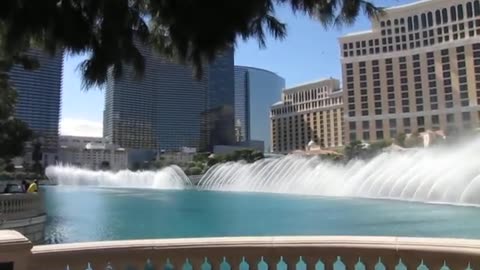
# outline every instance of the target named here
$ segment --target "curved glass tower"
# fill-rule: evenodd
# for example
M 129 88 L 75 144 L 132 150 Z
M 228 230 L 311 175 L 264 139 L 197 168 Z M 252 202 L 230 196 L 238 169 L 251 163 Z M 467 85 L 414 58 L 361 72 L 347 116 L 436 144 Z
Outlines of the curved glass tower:
M 164 151 L 177 150 L 182 147 L 193 147 L 203 151 L 210 151 L 215 144 L 232 144 L 234 140 L 234 126 L 233 105 L 234 99 L 233 82 L 233 48 L 217 56 L 216 60 L 204 68 L 204 77 L 200 80 L 196 80 L 193 76 L 193 72 L 191 66 L 179 64 L 157 53 L 147 46 L 138 44 L 138 48 L 145 57 L 146 65 L 146 71 L 142 79 L 135 78 L 132 67 L 126 64 L 124 68 L 124 76 L 120 78 L 115 78 L 110 70 L 105 93 L 104 130 L 104 137 L 113 143 L 125 148 Z
M 276 102 L 280 98 L 282 90 L 285 88 L 285 79 L 270 71 L 253 67 L 241 66 L 235 66 L 235 122 L 236 138 L 237 142 L 262 141 L 264 142 L 266 152 L 271 152 L 270 117 L 270 106 Z

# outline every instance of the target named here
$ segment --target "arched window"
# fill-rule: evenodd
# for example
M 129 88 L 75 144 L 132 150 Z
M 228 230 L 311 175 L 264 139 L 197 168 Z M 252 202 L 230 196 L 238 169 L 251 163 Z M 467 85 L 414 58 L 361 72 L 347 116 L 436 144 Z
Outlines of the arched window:
M 404 18 L 401 18 L 400 20 L 400 24 L 402 24 L 402 26 L 405 22 Z
M 479 0 L 476 0 L 474 3 L 474 14 L 475 16 L 479 16 L 480 14 L 480 4 Z
M 427 28 L 427 23 L 426 16 L 425 14 L 421 14 L 421 20 L 422 28 Z
M 457 7 L 453 6 L 450 9 L 450 13 L 452 23 L 453 22 L 457 20 L 456 8 Z
M 458 20 L 463 20 L 464 18 L 463 5 L 459 4 L 458 6 L 457 4 Z
M 466 4 L 467 16 L 468 18 L 472 18 L 473 16 L 473 7 L 471 2 L 469 2 Z
M 385 21 L 381 21 L 381 27 L 385 27 Z
M 449 23 L 448 22 L 448 12 L 446 8 L 442 9 L 442 16 L 443 24 Z
M 416 14 L 413 18 L 414 30 L 418 30 L 419 28 L 419 20 L 417 15 Z
M 439 25 L 441 24 L 441 14 L 440 10 L 437 10 L 435 13 L 436 20 L 436 24 Z
M 391 21 L 389 20 L 387 20 L 387 26 L 391 26 Z
M 395 19 L 394 21 L 394 25 L 398 25 L 398 19 Z
M 413 30 L 413 26 L 412 17 L 408 17 L 407 21 L 408 23 L 408 31 L 412 31 Z
M 427 17 L 428 23 L 428 27 L 432 27 L 434 23 L 433 22 L 433 16 L 432 12 L 428 12 Z

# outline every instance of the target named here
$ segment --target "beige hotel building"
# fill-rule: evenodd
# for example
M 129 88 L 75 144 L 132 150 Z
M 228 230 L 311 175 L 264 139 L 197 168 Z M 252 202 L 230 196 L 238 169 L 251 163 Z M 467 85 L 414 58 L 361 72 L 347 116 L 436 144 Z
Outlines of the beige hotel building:
M 347 143 L 354 140 L 371 141 L 394 138 L 400 133 L 412 133 L 438 129 L 443 130 L 449 135 L 479 126 L 480 106 L 480 0 L 425 0 L 411 4 L 386 9 L 386 13 L 377 20 L 372 21 L 372 30 L 347 35 L 340 38 L 344 101 L 345 105 L 345 138 Z M 278 147 L 286 147 L 282 142 L 276 141 Z
M 330 78 L 310 83 L 283 90 L 282 100 L 271 107 L 271 133 L 273 152 L 282 153 L 287 153 L 297 150 L 304 150 L 311 140 L 321 147 L 329 148 L 344 145 L 343 132 L 343 117 L 344 113 L 343 104 L 343 95 L 340 85 L 340 81 L 336 79 Z

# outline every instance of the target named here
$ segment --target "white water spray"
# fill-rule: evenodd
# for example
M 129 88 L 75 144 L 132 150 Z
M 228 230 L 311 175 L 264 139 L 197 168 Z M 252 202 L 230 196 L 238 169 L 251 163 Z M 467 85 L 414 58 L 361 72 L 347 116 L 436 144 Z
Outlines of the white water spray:
M 200 188 L 206 190 L 281 193 L 333 196 L 380 198 L 458 204 L 471 204 L 480 205 L 480 139 L 454 147 L 442 148 L 417 149 L 404 152 L 385 152 L 369 161 L 354 160 L 346 164 L 333 163 L 316 157 L 308 157 L 296 155 L 290 155 L 277 159 L 265 159 L 252 164 L 248 164 L 240 162 L 234 163 L 219 164 L 211 168 L 199 183 Z
M 116 172 L 102 171 L 94 171 L 71 166 L 51 166 L 46 169 L 46 174 L 49 179 L 60 185 L 87 186 L 119 187 L 132 188 L 170 189 L 182 189 L 190 187 L 192 185 L 189 179 L 179 167 L 174 165 L 162 169 L 157 171 L 145 171 L 133 172 L 128 170 L 124 170 Z

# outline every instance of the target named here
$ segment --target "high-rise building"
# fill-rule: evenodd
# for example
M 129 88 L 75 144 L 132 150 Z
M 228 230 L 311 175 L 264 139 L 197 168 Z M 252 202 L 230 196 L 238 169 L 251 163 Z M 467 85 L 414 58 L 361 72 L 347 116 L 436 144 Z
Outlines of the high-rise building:
M 233 47 L 223 52 L 218 54 L 214 62 L 210 63 L 207 74 L 207 85 L 206 108 L 202 114 L 202 124 L 200 148 L 201 151 L 213 151 L 214 145 L 231 145 L 235 143 L 234 128 L 234 52 Z
M 285 79 L 270 71 L 253 67 L 241 66 L 235 66 L 235 118 L 236 142 L 263 141 L 266 147 L 267 152 L 271 151 L 270 124 L 270 106 L 277 101 L 280 96 L 282 91 L 285 87 Z
M 343 83 L 346 113 L 346 141 L 361 140 L 371 141 L 394 138 L 401 133 L 415 133 L 427 130 L 443 130 L 450 134 L 479 126 L 480 106 L 480 2 L 469 0 L 429 0 L 385 9 L 385 15 L 372 22 L 372 30 L 364 32 L 350 34 L 340 38 L 342 59 Z
M 40 67 L 34 70 L 26 70 L 21 66 L 14 66 L 9 73 L 11 81 L 17 92 L 16 116 L 28 124 L 29 128 L 33 131 L 35 136 L 42 144 L 42 164 L 46 165 L 55 163 L 57 158 L 61 96 L 63 60 L 63 51 L 52 56 L 38 49 L 32 49 L 28 54 L 38 60 Z M 28 148 L 27 150 L 27 162 L 28 160 Z
M 205 66 L 202 80 L 196 80 L 193 75 L 193 71 L 190 66 L 178 64 L 156 53 L 148 47 L 139 45 L 139 49 L 145 58 L 145 73 L 143 78 L 135 78 L 132 66 L 125 66 L 122 78 L 114 78 L 112 71 L 109 71 L 106 92 L 104 118 L 104 136 L 111 142 L 125 148 L 142 149 L 150 149 L 158 151 L 177 150 L 181 147 L 191 147 L 208 149 L 213 148 L 212 143 L 223 142 L 228 142 L 228 135 L 233 142 L 233 50 L 228 51 L 218 56 L 214 63 Z M 230 113 L 222 114 L 229 109 Z
M 286 89 L 282 92 L 282 100 L 271 107 L 271 128 L 273 152 L 282 153 L 287 153 L 296 150 L 304 150 L 307 146 L 312 141 L 317 145 L 324 148 L 332 148 L 344 145 L 343 132 L 343 126 L 344 122 L 343 117 L 344 112 L 343 105 L 343 95 L 340 85 L 340 81 L 336 79 L 330 78 Z

